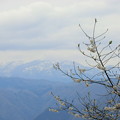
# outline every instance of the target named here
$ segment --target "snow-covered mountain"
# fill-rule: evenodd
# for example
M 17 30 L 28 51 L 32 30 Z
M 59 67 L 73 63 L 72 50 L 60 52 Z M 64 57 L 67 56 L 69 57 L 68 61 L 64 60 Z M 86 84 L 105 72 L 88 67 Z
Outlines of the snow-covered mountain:
M 40 60 L 36 60 L 31 62 L 26 63 L 18 62 L 12 62 L 8 64 L 0 66 L 0 77 L 15 77 L 19 78 L 34 79 L 43 79 L 53 81 L 60 81 L 64 82 L 63 81 L 67 82 L 71 81 L 68 77 L 62 74 L 59 70 L 57 71 L 54 69 L 53 64 L 56 64 L 56 62 L 52 62 L 47 60 L 42 61 Z M 59 63 L 61 67 L 64 71 L 69 71 L 70 69 L 74 69 L 74 66 L 72 61 L 63 61 Z M 97 69 L 92 69 L 91 71 L 87 72 L 87 76 L 91 76 L 97 72 Z M 76 64 L 76 69 L 78 66 L 78 64 L 80 68 L 87 68 L 89 67 L 85 67 L 77 63 Z M 99 77 L 98 75 L 97 78 Z
M 65 76 L 67 80 L 67 77 L 62 74 L 58 71 L 57 71 L 53 68 L 53 64 L 57 63 L 55 62 L 48 61 L 46 60 L 47 61 L 35 60 L 37 61 L 27 62 L 29 63 L 16 62 L 12 62 L 8 64 L 0 66 L 0 76 L 3 77 L 17 77 L 21 78 L 34 79 L 44 79 L 53 81 L 56 80 L 54 81 L 61 80 L 59 81 L 65 80 Z M 63 61 L 65 62 L 60 62 L 60 64 L 64 70 L 69 70 L 69 69 L 73 68 L 73 63 L 69 61 Z

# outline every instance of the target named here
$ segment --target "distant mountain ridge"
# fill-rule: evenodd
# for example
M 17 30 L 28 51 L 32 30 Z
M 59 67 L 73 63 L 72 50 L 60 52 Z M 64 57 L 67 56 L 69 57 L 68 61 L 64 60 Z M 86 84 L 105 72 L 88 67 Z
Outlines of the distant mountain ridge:
M 62 74 L 60 73 L 62 72 L 57 71 L 53 68 L 53 64 L 57 63 L 56 62 L 46 61 L 36 60 L 31 62 L 26 63 L 12 62 L 6 65 L 0 66 L 0 76 L 3 77 L 15 77 L 19 78 L 34 79 L 47 79 L 51 81 L 61 81 L 65 79 L 67 79 L 66 81 L 69 82 L 71 81 L 68 80 L 69 78 Z M 63 70 L 67 71 L 71 69 L 73 69 L 73 62 L 69 61 L 63 61 L 61 62 L 60 63 L 60 64 Z M 81 68 L 85 68 L 85 67 L 77 63 Z M 90 77 L 92 73 L 92 72 L 91 73 L 87 73 Z M 92 71 L 95 72 L 96 72 L 96 70 Z M 88 68 L 87 66 L 86 68 Z

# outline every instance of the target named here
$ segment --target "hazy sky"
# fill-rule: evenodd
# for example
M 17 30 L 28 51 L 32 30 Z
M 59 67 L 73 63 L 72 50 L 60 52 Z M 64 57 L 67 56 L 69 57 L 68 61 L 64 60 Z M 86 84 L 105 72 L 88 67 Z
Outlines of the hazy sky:
M 84 27 L 86 31 L 90 34 L 93 27 L 94 18 L 98 18 L 98 22 L 97 29 L 98 33 L 103 32 L 109 27 L 109 32 L 107 33 L 107 37 L 106 41 L 109 40 L 113 40 L 114 44 L 119 44 L 120 25 L 120 0 L 1 0 L 0 3 L 0 63 L 4 63 L 10 61 L 18 60 L 29 61 L 37 59 L 48 60 L 56 60 L 69 59 L 74 60 L 83 59 L 77 50 L 77 44 L 82 42 L 86 40 L 85 36 L 84 36 L 79 27 L 79 23 Z

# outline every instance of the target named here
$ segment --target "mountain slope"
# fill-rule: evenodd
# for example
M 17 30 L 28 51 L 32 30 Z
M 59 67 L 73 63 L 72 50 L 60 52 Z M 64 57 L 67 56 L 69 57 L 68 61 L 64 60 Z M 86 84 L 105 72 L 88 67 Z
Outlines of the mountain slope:
M 55 102 L 53 98 L 49 94 L 51 91 L 57 95 L 59 95 L 63 97 L 63 98 L 67 98 L 72 99 L 73 96 L 77 89 L 76 85 L 74 85 L 70 83 L 69 84 L 60 82 L 51 82 L 46 80 L 40 79 L 42 80 L 37 80 L 33 79 L 33 80 L 18 78 L 0 78 L 0 115 L 1 119 L 8 120 L 32 120 L 44 111 L 50 106 L 53 106 Z
M 34 120 L 78 120 L 78 119 L 67 113 L 65 111 L 56 113 L 48 111 L 49 110 L 45 110 L 41 115 L 37 116 Z

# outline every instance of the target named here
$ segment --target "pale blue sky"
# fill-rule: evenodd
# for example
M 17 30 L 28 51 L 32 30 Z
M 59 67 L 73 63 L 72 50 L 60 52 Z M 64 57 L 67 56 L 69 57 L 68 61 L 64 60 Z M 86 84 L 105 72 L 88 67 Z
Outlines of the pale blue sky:
M 78 53 L 77 48 L 77 44 L 84 41 L 86 39 L 81 31 L 78 26 L 79 23 L 84 27 L 89 34 L 90 34 L 93 26 L 94 18 L 98 18 L 98 25 L 97 29 L 98 33 L 99 33 L 109 28 L 109 32 L 107 34 L 107 40 L 113 40 L 115 44 L 119 44 L 120 22 L 120 0 L 60 0 L 5 0 L 0 2 L 0 63 L 11 61 L 19 61 L 17 60 L 29 61 L 37 59 L 58 60 L 66 59 L 77 60 L 80 58 L 83 59 Z

